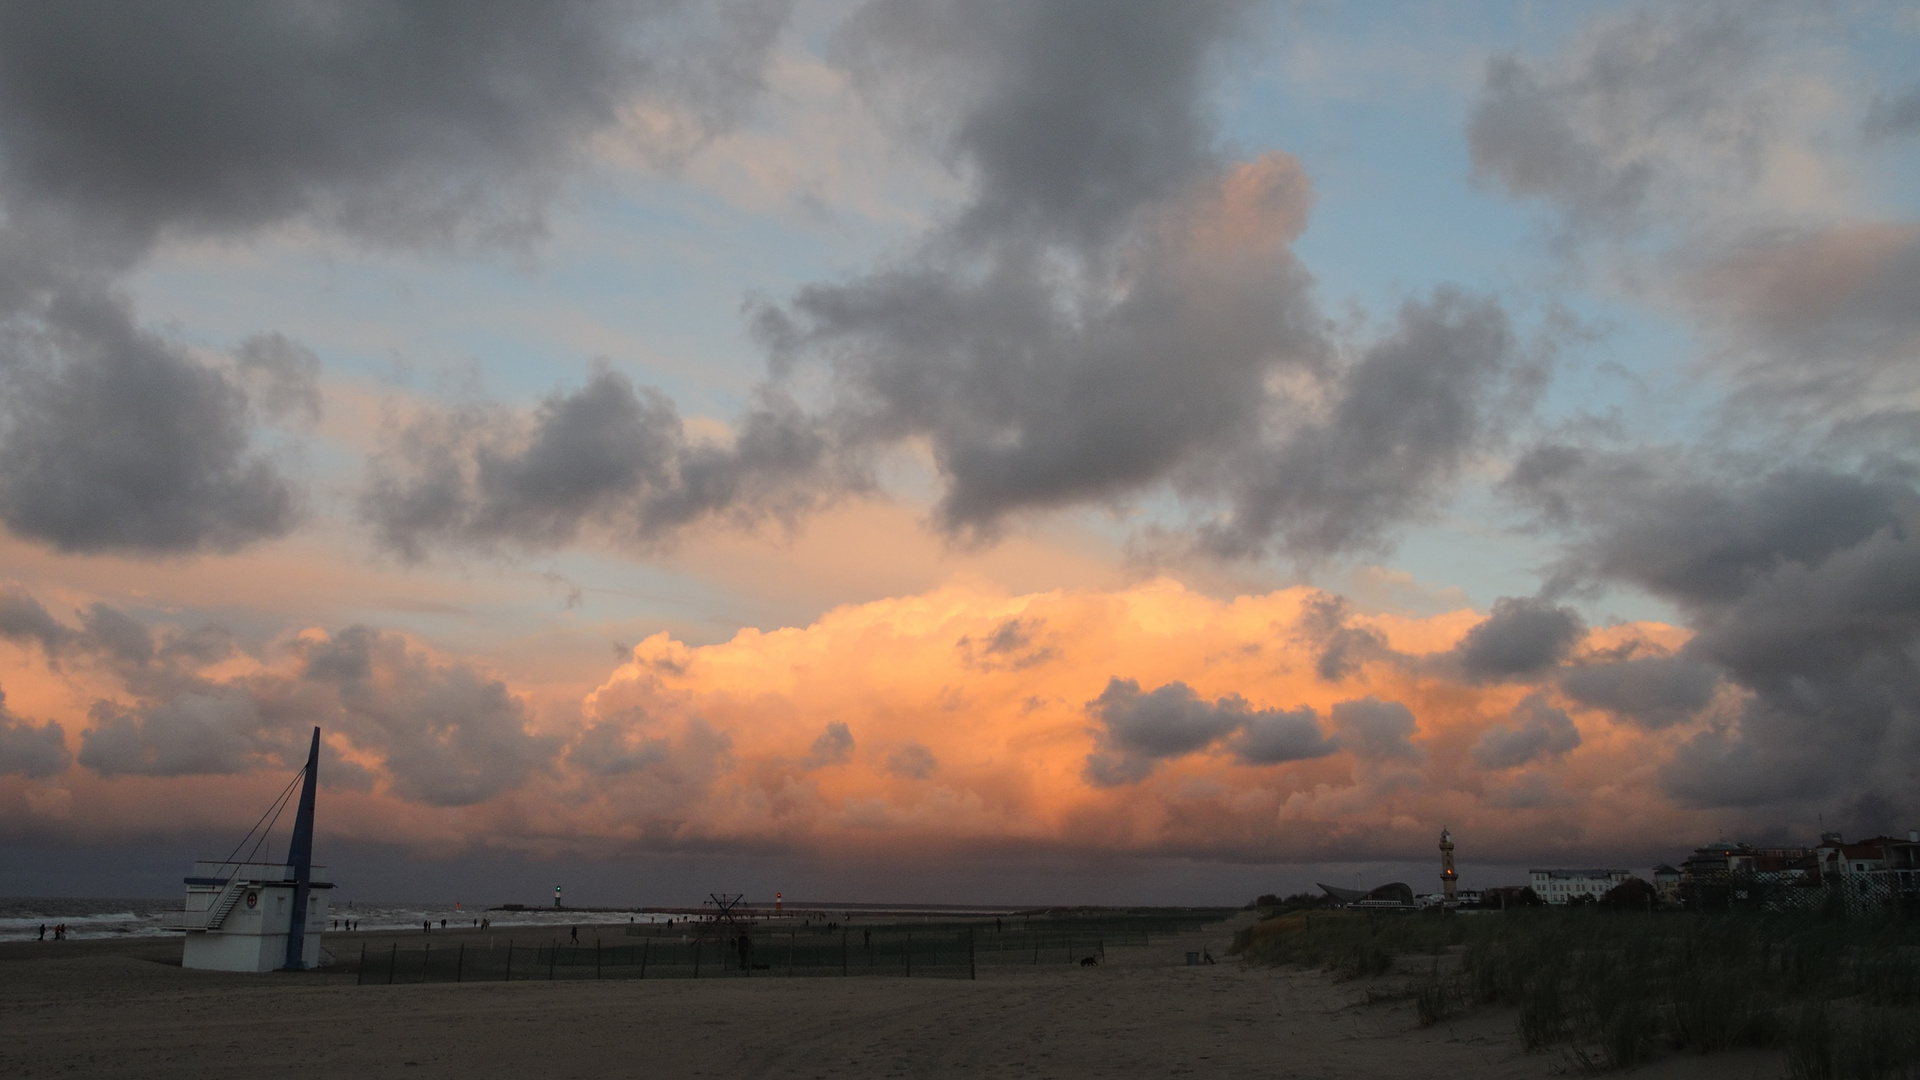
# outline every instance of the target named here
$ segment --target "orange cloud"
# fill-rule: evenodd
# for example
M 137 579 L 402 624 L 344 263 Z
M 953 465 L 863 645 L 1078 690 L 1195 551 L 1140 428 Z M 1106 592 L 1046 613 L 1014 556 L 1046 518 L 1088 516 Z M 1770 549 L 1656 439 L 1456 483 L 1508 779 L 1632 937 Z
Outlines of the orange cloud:
M 447 849 L 473 845 L 610 854 L 637 848 L 789 850 L 902 855 L 1004 848 L 1335 862 L 1423 853 L 1442 823 L 1476 839 L 1479 858 L 1643 849 L 1690 840 L 1700 824 L 1663 794 L 1660 771 L 1678 745 L 1728 702 L 1655 720 L 1613 715 L 1603 678 L 1582 705 L 1556 683 L 1555 668 L 1512 681 L 1473 681 L 1456 651 L 1484 616 L 1467 610 L 1428 617 L 1355 615 L 1323 593 L 1300 587 L 1221 600 L 1165 579 L 1123 588 L 1011 594 L 977 582 L 833 609 L 808 627 L 741 631 L 731 640 L 699 647 L 656 633 L 585 698 L 566 708 L 530 709 L 528 701 L 551 688 L 518 686 L 474 659 L 444 658 L 420 641 L 363 627 L 286 636 L 264 660 L 220 656 L 166 676 L 187 689 L 187 704 L 114 692 L 110 670 L 76 650 L 57 675 L 31 671 L 29 652 L 11 652 L 4 673 L 25 716 L 61 721 L 78 762 L 63 777 L 0 777 L 0 812 L 80 836 L 124 834 L 127 823 L 173 822 L 182 831 L 239 823 L 290 765 L 280 745 L 310 722 L 327 728 L 331 770 L 324 831 Z M 1664 658 L 1686 643 L 1684 630 L 1649 623 L 1585 633 L 1566 662 L 1597 671 L 1626 657 Z M 208 760 L 221 766 L 144 769 L 135 758 L 111 759 L 113 745 L 169 752 L 159 741 L 189 718 Z M 215 727 L 237 716 L 231 751 L 218 751 Z M 103 776 L 98 762 L 136 761 Z

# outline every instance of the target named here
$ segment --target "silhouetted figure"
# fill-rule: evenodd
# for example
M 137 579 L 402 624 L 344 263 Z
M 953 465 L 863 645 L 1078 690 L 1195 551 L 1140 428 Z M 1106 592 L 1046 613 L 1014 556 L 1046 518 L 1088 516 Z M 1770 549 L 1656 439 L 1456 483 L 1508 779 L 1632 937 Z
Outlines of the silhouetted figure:
M 578 929 L 576 925 L 575 927 L 570 928 L 570 939 L 572 944 L 577 945 L 579 942 Z
M 40 924 L 38 930 L 38 936 L 37 940 L 44 941 L 46 936 L 46 932 L 47 928 L 45 924 Z
M 870 947 L 871 941 L 871 937 L 870 930 L 863 930 L 863 947 Z
M 444 917 L 440 922 L 440 927 L 444 930 L 447 926 L 447 921 Z
M 1202 954 L 1202 960 L 1203 964 L 1213 965 L 1217 962 L 1212 958 L 1209 950 L 1203 947 Z

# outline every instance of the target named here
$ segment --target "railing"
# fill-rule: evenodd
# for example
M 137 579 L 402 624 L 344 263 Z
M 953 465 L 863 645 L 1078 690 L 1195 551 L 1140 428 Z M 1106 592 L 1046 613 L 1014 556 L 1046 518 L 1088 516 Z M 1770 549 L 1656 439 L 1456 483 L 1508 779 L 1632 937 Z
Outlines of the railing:
M 207 909 L 162 912 L 161 925 L 163 929 L 178 930 L 217 930 L 236 905 L 249 884 L 245 881 L 234 879 L 227 884 Z

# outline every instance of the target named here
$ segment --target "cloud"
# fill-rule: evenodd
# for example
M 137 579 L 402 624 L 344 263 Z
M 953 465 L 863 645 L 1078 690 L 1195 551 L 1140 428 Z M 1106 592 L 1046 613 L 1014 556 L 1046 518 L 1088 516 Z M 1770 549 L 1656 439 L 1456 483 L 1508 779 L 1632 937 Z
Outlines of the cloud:
M 1393 333 L 1370 348 L 1327 389 L 1332 405 L 1324 418 L 1304 422 L 1285 435 L 1251 447 L 1231 462 L 1220 482 L 1229 493 L 1229 513 L 1199 530 L 1204 548 L 1234 557 L 1260 553 L 1274 540 L 1282 550 L 1312 560 L 1355 550 L 1381 550 L 1393 526 L 1429 510 L 1438 494 L 1478 452 L 1491 447 L 1511 420 L 1525 409 L 1524 392 L 1530 368 L 1503 310 L 1493 301 L 1441 287 L 1428 301 L 1403 304 Z
M 296 521 L 297 483 L 255 443 L 260 419 L 313 417 L 316 356 L 277 334 L 248 338 L 228 370 L 194 360 L 181 347 L 139 327 L 130 305 L 112 287 L 158 243 L 174 238 L 243 238 L 295 221 L 368 245 L 446 250 L 524 249 L 544 232 L 546 210 L 568 179 L 587 164 L 592 136 L 618 125 L 621 110 L 644 98 L 671 112 L 682 144 L 726 127 L 758 89 L 760 62 L 784 21 L 785 0 L 645 4 L 580 0 L 541 10 L 440 4 L 320 2 L 168 9 L 100 3 L 10 7 L 0 14 L 0 210 L 0 519 L 14 534 L 67 551 L 155 555 L 235 548 L 285 534 Z
M 380 244 L 514 239 L 539 231 L 541 210 L 561 177 L 580 164 L 588 136 L 614 123 L 621 105 L 648 92 L 693 105 L 689 115 L 720 127 L 758 87 L 759 67 L 785 5 L 569 2 L 536 12 L 510 5 L 476 11 L 468 5 L 322 2 L 173 10 L 100 3 L 13 7 L 0 20 L 0 128 L 6 131 L 3 179 L 10 202 L 45 206 L 143 239 L 163 230 L 239 233 L 306 214 Z M 753 8 L 769 9 L 775 18 L 752 18 Z
M 37 726 L 7 711 L 4 691 L 0 691 L 0 775 L 16 775 L 34 779 L 51 777 L 65 772 L 72 759 L 65 742 L 65 731 L 59 723 L 51 722 Z
M 69 676 L 98 692 L 79 729 L 78 763 L 101 776 L 226 776 L 297 767 L 304 759 L 310 728 L 320 726 L 327 735 L 329 785 L 370 788 L 377 779 L 394 799 L 438 808 L 474 805 L 520 787 L 551 766 L 561 740 L 534 731 L 525 700 L 472 663 L 439 661 L 399 634 L 356 625 L 334 634 L 307 629 L 265 657 L 237 656 L 233 636 L 218 626 L 155 629 L 102 602 L 81 610 L 78 630 L 54 620 L 34 598 L 16 587 L 0 593 L 0 629 L 15 641 L 43 643 L 49 667 L 66 660 Z M 628 772 L 649 762 L 621 761 L 613 751 L 644 758 L 649 746 L 621 747 L 615 735 L 592 728 L 567 759 L 591 771 Z
M 74 635 L 73 631 L 61 624 L 29 593 L 17 584 L 0 585 L 0 636 L 18 642 L 34 642 L 40 645 L 45 656 L 51 661 Z
M 1555 665 L 1571 650 L 1585 632 L 1583 622 L 1572 608 L 1555 605 L 1547 600 L 1509 597 L 1497 599 L 1489 617 L 1469 632 L 1459 651 L 1460 663 L 1469 677 L 1476 680 L 1500 680 L 1533 675 Z
M 1569 667 L 1560 674 L 1560 687 L 1567 696 L 1584 705 L 1601 708 L 1652 730 L 1687 722 L 1711 702 L 1720 681 L 1719 673 L 1712 665 L 1681 656 L 1646 656 Z
M 1486 769 L 1513 769 L 1545 757 L 1557 758 L 1579 746 L 1581 739 L 1579 731 L 1565 711 L 1551 705 L 1541 694 L 1530 695 L 1514 708 L 1509 723 L 1489 726 L 1472 748 L 1471 753 L 1476 763 Z
M 1307 705 L 1291 710 L 1258 710 L 1249 714 L 1242 729 L 1228 744 L 1238 761 L 1250 765 L 1268 765 L 1315 759 L 1335 752 L 1341 747 L 1324 737 L 1316 711 Z
M 323 411 L 318 383 L 321 361 L 311 349 L 279 332 L 253 335 L 242 342 L 234 353 L 238 371 L 258 400 L 263 414 L 274 418 L 291 416 L 317 422 Z
M 804 761 L 804 768 L 813 769 L 844 764 L 851 760 L 855 746 L 854 739 L 845 723 L 835 721 L 827 723 L 820 735 L 814 740 Z
M 1868 138 L 1883 139 L 1908 135 L 1920 130 L 1920 83 L 1890 99 L 1876 97 L 1864 125 Z
M 1037 620 L 1016 619 L 1004 621 L 988 635 L 978 640 L 970 636 L 964 636 L 955 644 L 975 666 L 985 669 L 1020 668 L 1050 661 L 1058 657 L 1057 650 L 1039 643 L 1036 636 L 1044 630 L 1044 623 Z
M 1670 222 L 1690 228 L 1780 213 L 1832 209 L 1844 200 L 1845 182 L 1831 170 L 1833 155 L 1817 148 L 1823 136 L 1826 73 L 1809 64 L 1810 50 L 1790 48 L 1822 33 L 1820 15 L 1777 4 L 1704 4 L 1606 14 L 1589 22 L 1556 57 L 1534 61 L 1507 53 L 1491 58 L 1466 131 L 1476 176 L 1516 197 L 1545 201 L 1571 236 L 1621 238 Z
M 76 740 L 90 793 L 58 827 L 80 838 L 122 834 L 133 822 L 225 822 L 234 792 L 268 798 L 302 759 L 311 726 L 324 728 L 329 816 L 340 836 L 402 841 L 444 851 L 478 843 L 507 850 L 882 852 L 1069 850 L 1273 861 L 1429 850 L 1428 821 L 1445 820 L 1480 851 L 1520 860 L 1580 829 L 1584 843 L 1625 851 L 1678 847 L 1727 822 L 1726 811 L 1703 808 L 1738 779 L 1695 766 L 1780 763 L 1750 785 L 1838 783 L 1833 799 L 1853 807 L 1862 795 L 1899 800 L 1879 772 L 1851 772 L 1793 742 L 1796 718 L 1768 712 L 1752 690 L 1753 716 L 1714 713 L 1696 726 L 1654 730 L 1612 710 L 1583 713 L 1574 733 L 1542 691 L 1466 680 L 1451 660 L 1481 617 L 1467 609 L 1436 616 L 1344 616 L 1345 625 L 1372 629 L 1388 661 L 1357 664 L 1336 684 L 1320 677 L 1321 646 L 1296 631 L 1336 598 L 1304 587 L 1219 600 L 1163 579 L 1127 587 L 1010 595 L 974 584 L 842 606 L 806 626 L 744 631 L 704 646 L 650 636 L 592 693 L 506 681 L 480 659 L 442 656 L 395 632 L 368 627 L 291 632 L 268 644 L 239 648 L 218 633 L 139 623 L 148 652 L 129 634 L 115 652 L 87 637 L 115 623 L 89 605 L 63 622 L 62 671 L 45 685 L 27 668 L 8 678 L 22 700 L 95 702 L 67 712 L 35 706 Z M 1696 647 L 1676 628 L 1637 624 L 1595 630 L 1579 666 L 1643 659 L 1629 644 L 1654 641 L 1687 657 Z M 1009 623 L 1045 629 L 1048 663 L 982 668 L 954 643 L 987 641 Z M 1529 777 L 1563 753 L 1550 793 Z
M 1149 774 L 1160 760 L 1198 751 L 1247 723 L 1247 702 L 1233 694 L 1214 702 L 1201 701 L 1185 683 L 1173 682 L 1143 694 L 1137 681 L 1115 677 L 1086 708 L 1101 726 L 1096 731 L 1096 750 L 1087 757 L 1085 773 L 1089 783 L 1107 787 L 1137 782 Z
M 929 749 L 917 741 L 908 741 L 890 751 L 887 756 L 885 765 L 887 772 L 904 779 L 923 780 L 931 776 L 938 767 L 938 760 Z
M 1902 763 L 1920 735 L 1920 677 L 1912 658 L 1920 642 L 1920 625 L 1908 600 L 1920 581 L 1920 494 L 1898 479 L 1871 479 L 1813 468 L 1784 469 L 1756 476 L 1720 473 L 1707 461 L 1666 454 L 1657 469 L 1650 455 L 1540 452 L 1516 473 L 1511 487 L 1568 530 L 1563 579 L 1632 585 L 1672 602 L 1685 612 L 1695 635 L 1676 658 L 1643 658 L 1569 668 L 1560 679 L 1567 693 L 1651 728 L 1680 723 L 1713 700 L 1717 675 L 1736 688 L 1737 707 L 1715 729 L 1697 734 L 1664 772 L 1670 788 L 1694 803 L 1834 805 L 1868 795 L 1914 809 L 1911 780 Z
M 91 726 L 82 735 L 78 763 L 105 778 L 128 774 L 165 777 L 235 774 L 267 766 L 269 748 L 285 749 L 286 738 L 272 739 L 251 695 L 242 687 L 205 687 L 124 710 L 107 701 L 97 702 L 90 714 Z
M 1384 701 L 1370 695 L 1364 698 L 1336 703 L 1330 711 L 1330 718 L 1340 746 L 1361 758 L 1372 761 L 1404 760 L 1417 761 L 1425 755 L 1410 741 L 1420 727 L 1406 705 L 1393 701 Z
M 484 551 L 503 546 L 536 551 L 566 544 L 589 526 L 599 526 L 617 540 L 646 547 L 667 542 L 680 526 L 720 514 L 744 524 L 770 517 L 786 519 L 840 491 L 860 486 L 860 478 L 837 470 L 825 435 L 790 402 L 775 396 L 763 397 L 745 417 L 730 446 L 690 440 L 673 404 L 655 390 L 636 388 L 625 376 L 602 363 L 577 391 L 556 391 L 527 416 L 490 409 L 426 413 L 393 433 L 386 448 L 371 459 L 359 506 L 384 546 L 410 559 L 422 559 L 435 543 Z
M 1103 726 L 1095 730 L 1096 750 L 1087 756 L 1084 773 L 1089 782 L 1104 788 L 1135 783 L 1147 777 L 1161 761 L 1196 752 L 1220 742 L 1243 764 L 1259 766 L 1320 758 L 1339 748 L 1323 736 L 1316 713 L 1310 706 L 1290 710 L 1254 709 L 1236 693 L 1209 702 L 1199 698 L 1184 682 L 1172 682 L 1143 695 L 1137 681 L 1114 678 L 1087 709 Z
M 245 392 L 224 374 L 196 362 L 162 339 L 138 329 L 124 303 L 98 292 L 59 292 L 41 311 L 14 318 L 14 333 L 0 337 L 0 386 L 7 391 L 0 418 L 0 518 L 14 534 L 78 553 L 117 550 L 159 554 L 202 549 L 231 550 L 290 529 L 297 507 L 295 491 L 276 463 L 252 447 L 251 414 Z

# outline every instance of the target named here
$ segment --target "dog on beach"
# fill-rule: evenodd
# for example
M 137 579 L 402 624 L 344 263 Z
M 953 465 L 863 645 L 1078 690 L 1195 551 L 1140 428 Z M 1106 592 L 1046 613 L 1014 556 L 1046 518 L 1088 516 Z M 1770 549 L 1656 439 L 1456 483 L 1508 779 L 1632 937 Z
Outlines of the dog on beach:
M 1096 966 L 1098 962 L 1097 958 L 1092 956 L 1084 957 L 1080 962 L 1080 966 Z

